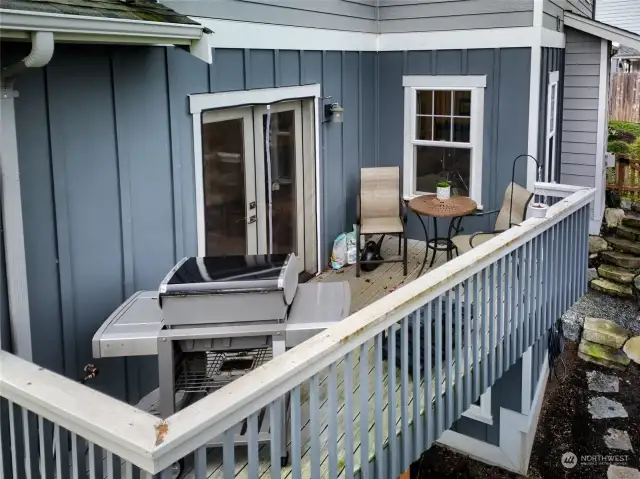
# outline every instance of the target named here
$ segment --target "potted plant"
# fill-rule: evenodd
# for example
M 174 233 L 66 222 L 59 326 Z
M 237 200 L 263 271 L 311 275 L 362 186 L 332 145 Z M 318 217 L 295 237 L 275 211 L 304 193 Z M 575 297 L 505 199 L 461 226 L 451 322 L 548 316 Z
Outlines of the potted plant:
M 450 183 L 446 181 L 442 181 L 442 182 L 437 183 L 437 190 L 436 194 L 437 198 L 438 199 L 442 201 L 447 200 L 450 198 Z
M 546 217 L 547 212 L 550 206 L 542 202 L 533 202 L 533 201 L 529 204 L 528 209 L 527 218 L 542 218 Z

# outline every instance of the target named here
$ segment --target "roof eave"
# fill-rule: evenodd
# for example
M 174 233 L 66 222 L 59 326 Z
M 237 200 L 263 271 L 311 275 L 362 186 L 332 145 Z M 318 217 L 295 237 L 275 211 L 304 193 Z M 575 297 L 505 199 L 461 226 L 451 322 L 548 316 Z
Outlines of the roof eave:
M 62 41 L 73 41 L 76 36 L 78 41 L 85 42 L 89 37 L 97 41 L 101 39 L 108 43 L 144 43 L 155 44 L 159 43 L 184 44 L 189 44 L 202 38 L 204 26 L 196 24 L 182 24 L 111 18 L 37 12 L 18 11 L 0 8 L 0 37 L 17 38 L 28 36 L 31 31 L 46 31 L 53 32 L 56 38 Z
M 640 36 L 632 32 L 600 22 L 569 12 L 565 12 L 564 17 L 564 22 L 566 26 L 582 31 L 589 34 L 639 50 L 640 50 Z

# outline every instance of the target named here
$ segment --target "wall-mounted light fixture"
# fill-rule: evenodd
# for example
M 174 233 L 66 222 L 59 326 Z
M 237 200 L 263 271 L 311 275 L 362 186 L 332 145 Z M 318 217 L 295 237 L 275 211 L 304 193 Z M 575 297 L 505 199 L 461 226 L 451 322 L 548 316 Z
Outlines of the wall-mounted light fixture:
M 343 116 L 344 108 L 338 103 L 331 103 L 324 106 L 325 112 L 325 121 L 335 123 L 343 123 Z

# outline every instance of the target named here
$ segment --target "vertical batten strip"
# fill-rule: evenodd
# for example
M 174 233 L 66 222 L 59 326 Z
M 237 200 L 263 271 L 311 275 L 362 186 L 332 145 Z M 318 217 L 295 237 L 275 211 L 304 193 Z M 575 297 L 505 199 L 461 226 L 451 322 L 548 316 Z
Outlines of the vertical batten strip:
M 301 419 L 301 386 L 297 386 L 292 390 L 291 397 L 291 452 L 291 467 L 292 479 L 301 479 L 301 432 L 302 428 Z M 230 445 L 233 449 L 233 444 Z M 227 479 L 226 474 L 224 479 Z
M 344 414 L 345 434 L 345 449 L 344 454 L 346 477 L 348 479 L 353 479 L 354 467 L 354 430 L 353 395 L 353 351 L 349 351 L 346 356 L 344 371 L 344 384 L 345 406 Z
M 436 432 L 435 437 L 438 438 L 444 430 L 442 394 L 441 388 L 442 386 L 442 355 L 443 351 L 442 330 L 442 298 L 440 296 L 435 299 L 436 303 L 436 315 L 434 319 L 435 329 L 435 382 L 434 386 L 435 400 Z
M 422 428 L 423 422 L 421 416 L 420 386 L 421 360 L 421 330 L 420 326 L 421 322 L 421 310 L 417 310 L 412 317 L 412 351 L 413 357 L 412 372 L 413 394 L 413 429 L 414 433 L 413 440 L 414 449 L 413 447 L 412 459 L 416 458 L 424 451 L 423 446 L 423 435 Z M 377 462 L 381 460 L 381 455 L 376 451 Z M 376 422 L 378 417 L 376 414 Z
M 445 428 L 449 429 L 453 423 L 454 419 L 453 410 L 453 376 L 452 372 L 453 356 L 452 336 L 453 328 L 453 324 L 452 320 L 453 316 L 452 309 L 452 292 L 450 289 L 446 294 L 445 336 L 445 366 L 446 370 L 445 381 L 446 385 L 445 390 Z
M 336 366 L 334 362 L 329 366 L 328 385 L 328 436 L 327 440 L 328 446 L 328 457 L 329 477 L 333 479 L 337 477 L 338 465 L 337 447 L 338 443 L 338 430 L 337 426 L 338 412 L 338 400 L 337 379 Z M 279 472 L 275 477 L 280 477 Z
M 369 469 L 368 465 L 369 459 L 369 441 L 368 437 L 369 427 L 369 409 L 368 405 L 369 395 L 369 375 L 368 352 L 368 342 L 364 342 L 360 347 L 359 389 L 360 417 L 360 445 L 361 467 L 361 479 L 367 479 L 369 476 Z
M 464 348 L 462 346 L 462 312 L 461 293 L 462 285 L 458 284 L 455 288 L 455 346 L 456 350 L 455 369 L 456 408 L 455 413 L 457 418 L 464 412 L 463 405 L 462 368 L 462 360 Z
M 375 337 L 374 353 L 375 357 L 374 373 L 375 377 L 375 396 L 374 400 L 375 414 L 375 452 L 376 462 L 375 477 L 378 479 L 385 479 L 386 475 L 383 458 L 383 408 L 383 379 L 384 375 L 383 364 L 383 333 L 378 333 Z M 350 423 L 345 421 L 346 428 L 348 428 Z M 416 333 L 414 328 L 414 339 Z
M 388 387 L 387 393 L 388 397 L 388 437 L 390 454 L 389 455 L 389 468 L 392 477 L 396 477 L 400 474 L 396 469 L 398 454 L 396 436 L 396 363 L 396 325 L 394 324 L 387 329 L 388 351 L 387 365 Z

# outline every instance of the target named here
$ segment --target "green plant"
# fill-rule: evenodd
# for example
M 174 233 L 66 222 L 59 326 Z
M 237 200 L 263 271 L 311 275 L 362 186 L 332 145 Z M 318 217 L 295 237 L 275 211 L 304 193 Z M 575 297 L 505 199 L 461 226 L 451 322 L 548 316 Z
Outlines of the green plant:
M 445 181 L 440 181 L 442 182 L 437 183 L 437 187 L 442 188 L 446 188 L 451 186 L 449 182 Z
M 633 143 L 633 144 L 629 146 L 629 153 L 632 158 L 632 159 L 640 161 L 640 138 Z
M 640 123 L 629 122 L 614 120 L 609 120 L 609 128 L 618 131 L 631 133 L 636 137 L 640 137 Z
M 626 155 L 630 153 L 630 148 L 629 144 L 621 140 L 609 141 L 607 151 L 611 153 L 622 155 Z

